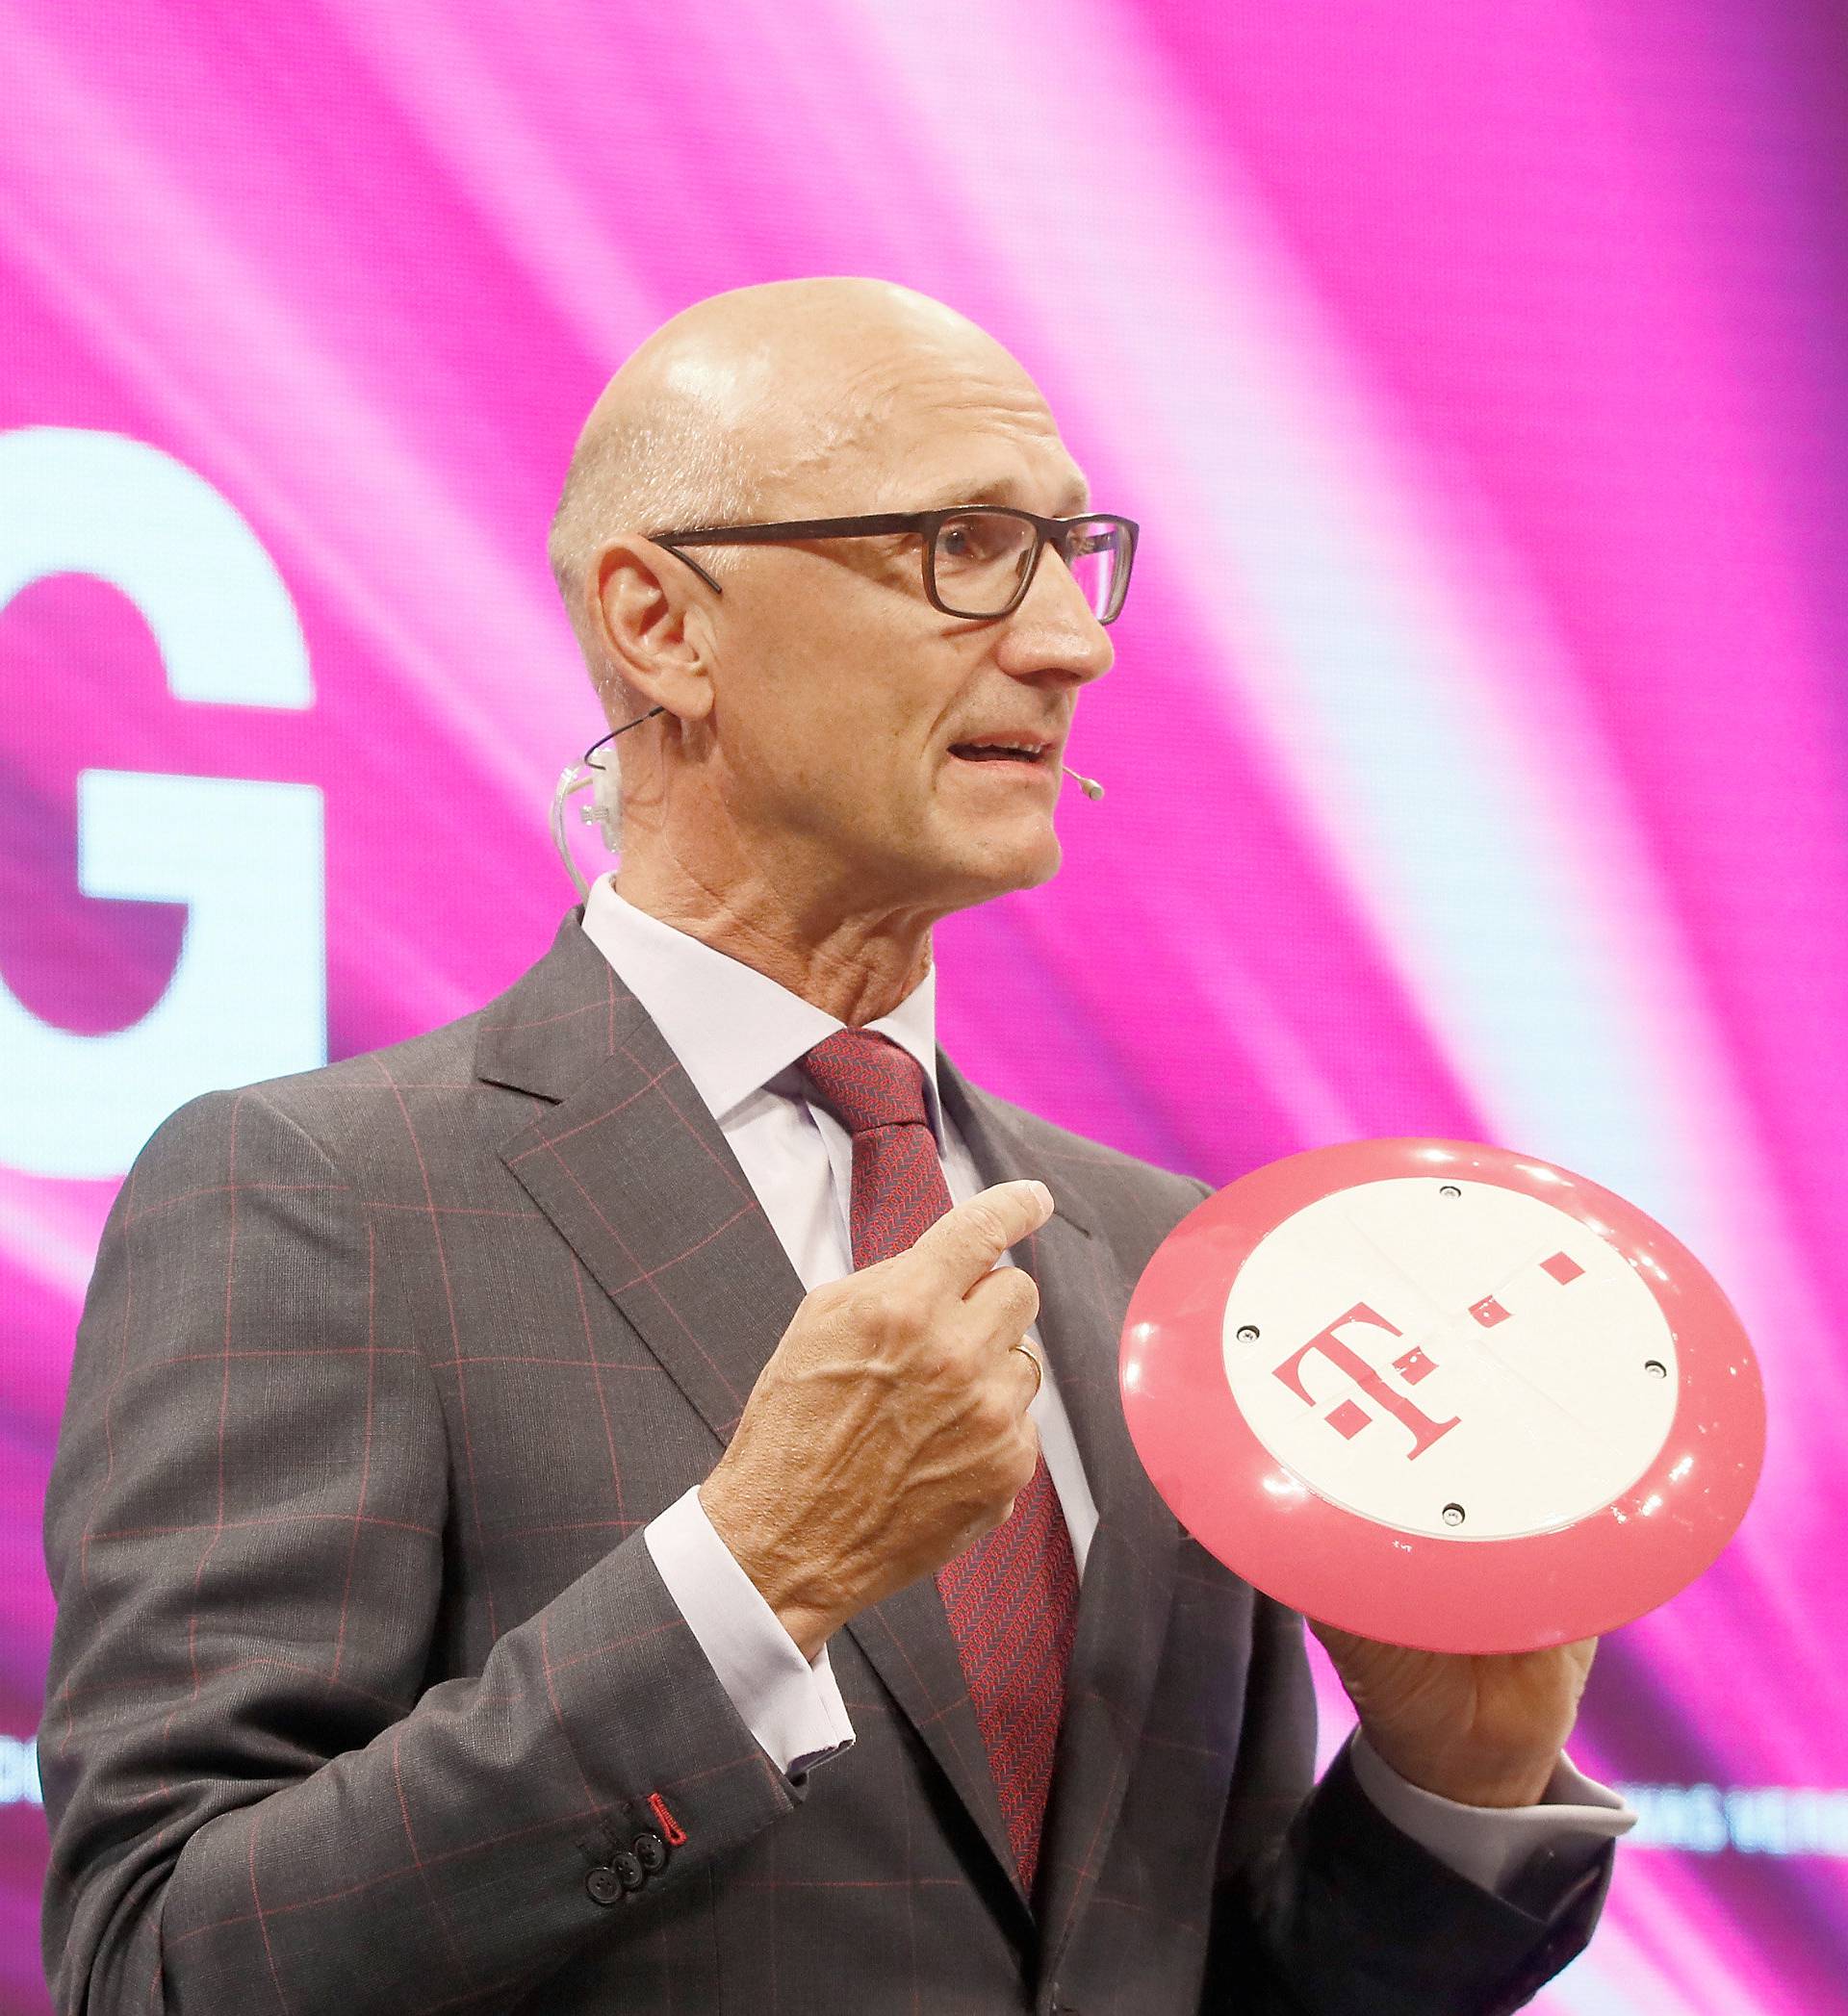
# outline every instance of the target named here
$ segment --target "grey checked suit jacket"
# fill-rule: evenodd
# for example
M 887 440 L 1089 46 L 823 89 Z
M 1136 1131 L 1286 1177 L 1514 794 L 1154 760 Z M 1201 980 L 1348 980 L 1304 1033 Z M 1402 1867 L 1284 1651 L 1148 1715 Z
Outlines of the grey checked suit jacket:
M 942 1070 L 943 1093 L 986 1177 L 1043 1175 L 1060 1211 L 1021 1257 L 1043 1289 L 1041 1323 L 1101 1516 L 1085 1580 L 1038 1896 L 1020 1893 L 945 1615 L 929 1577 L 855 1620 L 832 1646 L 859 1745 L 797 1784 L 774 1770 L 741 1723 L 654 1571 L 640 1528 L 709 1469 L 802 1292 L 768 1221 L 678 1061 L 571 915 L 549 955 L 486 1010 L 398 1048 L 187 1106 L 156 1134 L 111 1214 L 81 1331 L 46 1525 L 59 1613 L 40 1750 L 54 1857 L 44 1918 L 48 1971 L 66 2011 L 398 2016 L 411 2012 L 1051 2011 L 1338 2016 L 1474 2016 L 1516 2006 L 1587 1938 L 1609 1860 L 1550 1917 L 1476 1890 L 1388 1825 L 1339 1763 L 1311 1794 L 1313 1710 L 1297 1622 L 1184 1539 L 1136 1463 L 1116 1394 L 1116 1341 L 1130 1288 L 1153 1248 L 1202 1189 L 1030 1118 Z

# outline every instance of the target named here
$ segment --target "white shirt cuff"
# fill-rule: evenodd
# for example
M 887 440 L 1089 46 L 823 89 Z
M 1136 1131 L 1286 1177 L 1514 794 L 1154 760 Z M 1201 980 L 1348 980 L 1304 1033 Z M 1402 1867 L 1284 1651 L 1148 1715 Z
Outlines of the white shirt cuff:
M 710 1523 L 694 1488 L 647 1524 L 643 1535 L 657 1570 L 733 1706 L 760 1747 L 785 1775 L 796 1776 L 852 1746 L 856 1739 L 824 1646 L 811 1666 Z
M 1390 1768 L 1358 1730 L 1351 1741 L 1351 1765 L 1362 1789 L 1386 1819 L 1461 1876 L 1495 1894 L 1504 1895 L 1517 1876 L 1533 1874 L 1538 1864 L 1555 1877 L 1561 1892 L 1590 1868 L 1604 1843 L 1627 1833 L 1639 1818 L 1618 1793 L 1585 1776 L 1562 1754 L 1539 1805 L 1492 1809 L 1462 1804 L 1412 1785 Z

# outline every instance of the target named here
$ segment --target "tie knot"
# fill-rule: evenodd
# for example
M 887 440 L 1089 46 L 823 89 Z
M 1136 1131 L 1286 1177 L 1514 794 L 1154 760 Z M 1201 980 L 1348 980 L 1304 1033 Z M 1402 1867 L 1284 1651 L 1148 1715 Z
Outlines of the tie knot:
M 881 1127 L 929 1122 L 923 1069 L 910 1054 L 885 1036 L 860 1030 L 840 1030 L 805 1054 L 801 1064 L 825 1105 L 852 1136 Z

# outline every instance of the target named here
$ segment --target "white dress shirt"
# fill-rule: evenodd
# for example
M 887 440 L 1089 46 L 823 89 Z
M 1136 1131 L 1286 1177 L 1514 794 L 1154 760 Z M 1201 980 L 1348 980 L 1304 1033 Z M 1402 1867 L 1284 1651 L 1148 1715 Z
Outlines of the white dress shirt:
M 659 1029 L 738 1161 L 806 1291 L 851 1272 L 851 1137 L 828 1110 L 812 1101 L 798 1059 L 843 1024 L 757 971 L 629 905 L 604 876 L 589 891 L 582 928 Z M 855 1737 L 824 1647 L 810 1665 L 707 1520 L 695 1489 L 649 1523 L 643 1536 L 658 1571 L 742 1720 L 779 1770 L 797 1775 L 850 1747 Z M 1459 1805 L 1406 1783 L 1357 1735 L 1351 1759 L 1361 1787 L 1390 1821 L 1460 1874 L 1493 1891 L 1543 1853 L 1567 1876 L 1589 1864 L 1602 1841 L 1627 1831 L 1636 1818 L 1621 1799 L 1562 1760 L 1541 1806 L 1493 1810 Z M 930 973 L 893 1012 L 866 1026 L 905 1049 L 923 1068 L 929 1109 L 951 1197 L 961 1204 L 984 1187 L 970 1155 L 940 1108 L 936 1079 L 935 976 Z M 1082 1577 L 1098 1517 L 1058 1388 L 1057 1365 L 1034 1330 L 1045 1374 L 1031 1409 Z

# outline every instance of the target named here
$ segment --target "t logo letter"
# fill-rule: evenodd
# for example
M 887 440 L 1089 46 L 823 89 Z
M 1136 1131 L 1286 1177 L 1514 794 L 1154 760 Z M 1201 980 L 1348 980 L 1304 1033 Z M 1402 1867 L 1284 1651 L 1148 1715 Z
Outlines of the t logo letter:
M 1459 1416 L 1439 1424 L 1408 1398 L 1395 1391 L 1375 1369 L 1335 1335 L 1338 1330 L 1356 1321 L 1371 1324 L 1398 1339 L 1403 1333 L 1363 1302 L 1337 1318 L 1273 1370 L 1273 1375 L 1313 1408 L 1317 1403 L 1304 1382 L 1300 1368 L 1311 1354 L 1318 1352 L 1378 1406 L 1399 1420 L 1412 1436 L 1414 1444 L 1406 1460 L 1414 1460 L 1461 1421 Z M 1373 1418 L 1353 1401 L 1348 1399 L 1326 1416 L 1335 1431 L 1351 1440 Z

